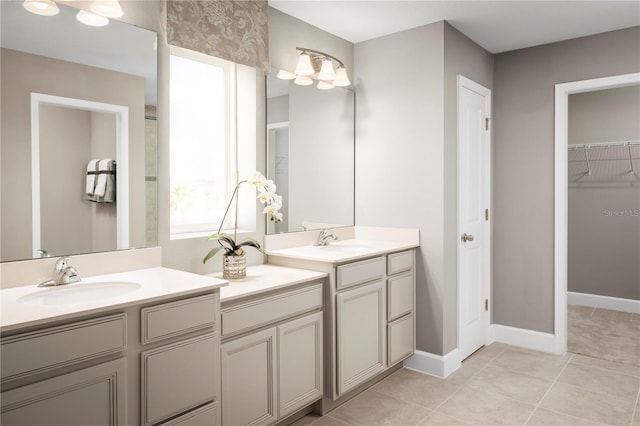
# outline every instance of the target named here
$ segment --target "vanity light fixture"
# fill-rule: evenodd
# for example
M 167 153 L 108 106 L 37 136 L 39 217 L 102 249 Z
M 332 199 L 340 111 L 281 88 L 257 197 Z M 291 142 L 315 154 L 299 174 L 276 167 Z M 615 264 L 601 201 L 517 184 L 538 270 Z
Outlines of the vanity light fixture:
M 98 27 L 105 26 L 109 23 L 109 19 L 107 17 L 99 15 L 83 10 L 79 10 L 76 16 L 77 20 L 87 25 L 92 26 Z
M 345 66 L 343 62 L 331 55 L 313 49 L 297 47 L 296 50 L 300 52 L 295 70 L 293 72 L 282 69 L 278 71 L 277 78 L 285 80 L 294 80 L 294 83 L 300 85 L 309 85 L 313 84 L 313 79 L 318 81 L 317 88 L 325 90 L 332 89 L 336 86 L 345 87 L 351 84 L 348 78 Z M 338 69 L 333 69 L 335 65 Z
M 309 77 L 300 75 L 298 75 L 294 81 L 295 84 L 305 86 L 313 84 L 313 80 Z
M 55 15 L 59 13 L 59 9 L 55 2 L 51 0 L 24 0 L 23 7 L 30 12 L 36 14 L 46 16 L 51 16 Z
M 88 11 L 80 9 L 76 16 L 77 20 L 87 25 L 99 27 L 109 24 L 109 18 L 117 18 L 125 15 L 118 0 L 93 0 Z M 23 7 L 30 12 L 36 14 L 46 16 L 52 16 L 58 14 L 60 10 L 54 0 L 23 0 Z
M 90 10 L 95 14 L 110 18 L 115 18 L 123 16 L 124 13 L 120 6 L 118 0 L 94 0 L 90 6 Z
M 334 88 L 335 86 L 332 82 L 324 81 L 322 81 L 322 80 L 318 82 L 317 87 L 318 89 L 325 90 L 329 90 Z

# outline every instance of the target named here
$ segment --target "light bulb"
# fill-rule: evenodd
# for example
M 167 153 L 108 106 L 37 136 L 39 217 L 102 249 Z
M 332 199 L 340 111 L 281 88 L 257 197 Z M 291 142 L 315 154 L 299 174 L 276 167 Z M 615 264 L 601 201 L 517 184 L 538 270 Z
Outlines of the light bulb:
M 333 81 L 336 75 L 333 68 L 333 63 L 330 59 L 326 59 L 321 62 L 323 63 L 322 64 L 321 69 L 318 75 L 318 79 L 320 80 L 327 81 Z
M 109 23 L 109 19 L 106 17 L 98 15 L 88 12 L 84 10 L 80 10 L 76 16 L 77 20 L 87 25 L 92 26 L 100 27 L 101 26 L 105 26 Z
M 90 9 L 93 13 L 107 17 L 112 18 L 122 17 L 124 13 L 119 4 L 118 0 L 94 0 L 91 5 Z
M 298 58 L 298 62 L 294 72 L 301 76 L 307 76 L 314 75 L 315 71 L 311 63 L 311 57 L 307 54 L 301 54 Z
M 317 87 L 318 89 L 323 90 L 329 90 L 334 88 L 335 87 L 333 83 L 326 81 L 319 81 Z
M 282 69 L 278 71 L 277 77 L 278 79 L 289 80 L 294 79 L 298 76 L 295 73 Z
M 59 9 L 55 3 L 51 0 L 25 0 L 23 3 L 23 7 L 30 12 L 36 14 L 46 16 L 51 16 L 55 15 L 59 13 Z
M 313 80 L 310 78 L 306 76 L 299 75 L 294 81 L 295 84 L 305 86 L 313 84 Z
M 340 67 L 336 72 L 336 75 L 334 80 L 333 83 L 335 86 L 343 87 L 348 86 L 351 84 L 348 78 L 346 70 L 344 67 Z

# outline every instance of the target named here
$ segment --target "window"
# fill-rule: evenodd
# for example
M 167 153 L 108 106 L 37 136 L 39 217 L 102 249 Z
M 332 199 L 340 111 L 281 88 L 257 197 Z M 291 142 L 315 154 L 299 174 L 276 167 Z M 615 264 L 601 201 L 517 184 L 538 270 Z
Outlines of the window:
M 234 123 L 234 64 L 219 59 L 172 47 L 170 58 L 170 231 L 172 239 L 190 234 L 210 233 L 218 229 L 235 183 L 236 169 Z

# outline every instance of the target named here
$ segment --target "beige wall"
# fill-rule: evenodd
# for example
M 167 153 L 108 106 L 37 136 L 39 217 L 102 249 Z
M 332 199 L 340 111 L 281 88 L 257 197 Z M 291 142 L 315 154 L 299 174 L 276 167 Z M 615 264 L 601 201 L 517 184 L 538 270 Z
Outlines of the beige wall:
M 593 149 L 589 152 L 592 175 L 584 175 L 587 165 L 583 150 L 569 152 L 568 233 L 568 291 L 638 300 L 640 295 L 640 182 L 631 174 L 627 147 L 617 147 L 604 149 Z M 640 85 L 569 95 L 569 144 L 577 144 L 632 140 L 640 140 Z M 640 147 L 635 147 L 632 151 L 634 166 L 640 170 Z
M 619 141 L 640 140 L 640 85 L 617 88 L 569 95 L 568 120 L 568 140 L 569 144 L 597 143 Z
M 444 24 L 440 22 L 356 44 L 354 51 L 356 91 L 356 224 L 363 226 L 381 226 L 419 228 L 421 245 L 416 257 L 417 291 L 417 346 L 420 351 L 443 354 L 443 301 L 446 288 L 444 272 L 444 108 Z
M 73 109 L 47 105 L 41 105 L 40 112 L 41 137 L 40 141 L 41 165 L 41 247 L 54 255 L 73 253 L 88 253 L 93 251 L 92 219 L 93 213 L 91 203 L 83 199 L 85 176 L 83 172 L 86 168 L 87 161 L 92 158 L 91 135 L 92 131 L 90 111 Z M 21 231 L 7 226 L 3 233 L 3 238 L 15 232 L 15 242 L 3 250 L 3 260 L 31 259 L 31 240 L 19 240 Z M 24 215 L 29 216 L 32 212 L 26 211 Z M 24 252 L 17 252 L 20 247 Z
M 493 191 L 494 206 L 493 273 L 494 323 L 549 333 L 553 333 L 553 236 L 554 84 L 636 72 L 640 71 L 640 27 L 627 29 L 495 55 L 493 151 L 494 168 Z
M 145 218 L 144 175 L 144 84 L 142 78 L 129 75 L 42 57 L 2 48 L 1 78 L 2 94 L 1 138 L 2 142 L 2 230 L 2 253 L 9 252 L 16 248 L 20 258 L 30 258 L 31 246 L 31 160 L 30 135 L 30 93 L 34 92 L 127 106 L 129 110 L 130 202 L 130 246 L 135 247 L 145 246 L 144 223 Z M 65 163 L 58 155 L 56 163 Z

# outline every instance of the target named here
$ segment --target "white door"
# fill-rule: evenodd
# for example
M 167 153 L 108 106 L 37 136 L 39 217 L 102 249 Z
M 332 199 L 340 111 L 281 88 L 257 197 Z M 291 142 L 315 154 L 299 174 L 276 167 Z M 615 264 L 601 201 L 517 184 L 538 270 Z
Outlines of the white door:
M 458 246 L 458 282 L 459 338 L 458 345 L 462 360 L 487 343 L 489 320 L 489 284 L 489 211 L 490 141 L 489 120 L 491 100 L 491 91 L 462 76 L 458 76 L 458 229 L 459 233 Z

